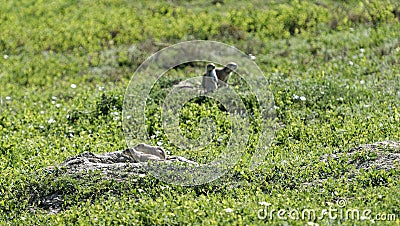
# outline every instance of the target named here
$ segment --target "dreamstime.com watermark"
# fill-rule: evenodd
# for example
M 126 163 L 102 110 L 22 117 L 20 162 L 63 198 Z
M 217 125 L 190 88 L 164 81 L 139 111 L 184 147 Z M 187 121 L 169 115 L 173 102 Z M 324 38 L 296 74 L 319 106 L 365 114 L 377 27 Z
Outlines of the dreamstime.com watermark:
M 345 199 L 339 199 L 336 201 L 336 205 L 331 205 L 327 208 L 322 209 L 318 210 L 311 208 L 298 209 L 294 208 L 285 208 L 287 209 L 280 208 L 278 209 L 273 207 L 271 203 L 263 202 L 258 203 L 264 207 L 257 211 L 257 215 L 258 219 L 268 221 L 276 219 L 281 220 L 292 220 L 319 221 L 326 219 L 337 221 L 396 221 L 397 217 L 396 214 L 384 213 L 373 213 L 371 209 L 365 208 L 346 208 L 347 202 Z

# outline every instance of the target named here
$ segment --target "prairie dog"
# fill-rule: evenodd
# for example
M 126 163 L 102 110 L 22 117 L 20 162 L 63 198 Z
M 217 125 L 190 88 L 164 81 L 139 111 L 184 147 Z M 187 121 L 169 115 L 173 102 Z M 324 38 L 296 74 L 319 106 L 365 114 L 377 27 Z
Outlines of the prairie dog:
M 166 160 L 166 154 L 165 150 L 158 146 L 153 146 L 141 143 L 141 144 L 136 145 L 133 149 L 127 149 L 123 151 L 123 154 L 127 155 L 133 158 L 137 162 L 157 161 L 161 161 Z
M 215 69 L 215 65 L 212 63 L 211 63 L 206 66 L 206 72 L 203 76 L 202 81 L 202 86 L 206 91 L 207 92 L 211 92 L 217 89 L 217 82 L 218 80 Z
M 138 144 L 133 148 L 137 151 L 142 152 L 146 154 L 150 154 L 158 157 L 162 159 L 166 159 L 166 153 L 164 149 L 158 146 L 153 146 L 142 143 Z
M 222 81 L 223 83 L 219 82 L 219 83 L 221 86 L 224 82 L 226 84 L 232 73 L 232 71 L 235 71 L 238 67 L 239 66 L 235 63 L 233 62 L 229 62 L 224 68 L 221 68 L 215 69 L 218 80 Z

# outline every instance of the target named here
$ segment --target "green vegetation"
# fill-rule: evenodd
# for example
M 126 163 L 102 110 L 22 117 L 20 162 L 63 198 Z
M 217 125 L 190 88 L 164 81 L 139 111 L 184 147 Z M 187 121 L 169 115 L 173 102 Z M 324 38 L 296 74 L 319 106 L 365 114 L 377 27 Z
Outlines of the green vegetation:
M 361 169 L 355 176 L 349 172 L 355 168 L 345 157 L 320 161 L 323 155 L 346 153 L 351 148 L 361 144 L 387 140 L 400 141 L 400 2 L 392 0 L 334 1 L 330 0 L 310 1 L 240 1 L 220 0 L 205 2 L 196 0 L 167 2 L 114 0 L 106 1 L 42 1 L 20 0 L 0 4 L 0 138 L 0 224 L 22 225 L 37 224 L 124 224 L 221 224 L 258 225 L 263 223 L 292 224 L 303 225 L 314 220 L 279 219 L 275 211 L 273 219 L 258 220 L 257 212 L 269 203 L 269 209 L 314 209 L 317 213 L 332 206 L 337 208 L 336 201 L 346 199 L 346 208 L 370 209 L 373 214 L 395 214 L 397 220 L 378 222 L 390 225 L 400 222 L 400 200 L 399 165 L 390 171 Z M 255 111 L 249 148 L 234 169 L 218 181 L 195 187 L 182 187 L 169 185 L 149 176 L 118 181 L 102 179 L 96 172 L 85 177 L 58 177 L 56 173 L 48 173 L 44 168 L 58 165 L 68 157 L 87 151 L 98 153 L 120 150 L 126 147 L 121 118 L 125 90 L 136 68 L 155 51 L 177 42 L 198 39 L 221 41 L 257 57 L 256 61 L 270 83 L 270 88 L 275 97 L 278 125 L 274 141 L 263 164 L 257 170 L 251 171 L 247 167 L 257 140 L 257 107 L 250 93 L 244 93 L 246 105 Z M 220 142 L 214 142 L 207 153 L 183 153 L 167 141 L 169 137 L 162 133 L 158 102 L 165 97 L 165 90 L 183 78 L 194 76 L 205 66 L 188 64 L 170 71 L 171 75 L 159 82 L 152 91 L 155 101 L 149 102 L 148 119 L 149 132 L 155 136 L 154 143 L 161 141 L 172 154 L 183 154 L 198 161 L 208 161 L 222 149 L 230 132 L 229 121 L 221 107 L 211 101 L 188 103 L 183 110 L 181 125 L 189 137 L 198 137 L 199 133 L 196 129 L 203 116 L 216 117 L 217 133 L 227 136 Z M 62 212 L 48 215 L 43 203 L 34 202 L 35 198 L 54 193 L 63 196 Z M 331 220 L 327 217 L 313 221 L 319 224 L 372 224 L 370 220 Z M 377 158 L 375 153 L 361 152 L 351 157 L 356 161 L 366 161 Z

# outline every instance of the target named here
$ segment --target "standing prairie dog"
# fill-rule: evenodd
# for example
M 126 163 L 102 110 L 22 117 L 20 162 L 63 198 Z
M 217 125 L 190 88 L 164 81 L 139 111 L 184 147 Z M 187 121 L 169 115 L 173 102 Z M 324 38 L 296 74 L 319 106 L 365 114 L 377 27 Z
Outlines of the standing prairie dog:
M 218 80 L 215 69 L 215 65 L 212 63 L 211 63 L 206 66 L 206 72 L 203 76 L 202 81 L 202 86 L 205 90 L 207 92 L 211 92 L 217 89 L 217 82 Z
M 139 162 L 156 161 L 161 161 L 166 160 L 167 156 L 165 150 L 158 146 L 153 146 L 142 143 L 137 145 L 132 149 L 127 149 L 123 151 L 123 154 L 130 156 L 135 159 L 135 161 Z
M 217 82 L 222 86 L 223 84 L 226 85 L 228 80 L 230 77 L 232 73 L 232 71 L 235 71 L 238 67 L 239 66 L 235 63 L 233 62 L 229 62 L 224 68 L 221 68 L 215 69 L 218 80 L 221 80 Z

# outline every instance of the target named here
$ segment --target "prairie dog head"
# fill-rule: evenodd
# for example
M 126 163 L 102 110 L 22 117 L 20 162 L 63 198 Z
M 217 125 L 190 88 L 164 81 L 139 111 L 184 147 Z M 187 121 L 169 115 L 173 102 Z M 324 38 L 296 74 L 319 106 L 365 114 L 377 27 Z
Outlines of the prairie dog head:
M 234 71 L 238 68 L 238 65 L 236 63 L 232 62 L 228 63 L 225 67 L 228 71 L 229 69 L 229 72 Z
M 211 63 L 209 64 L 207 64 L 206 69 L 207 72 L 210 72 L 216 68 L 215 64 Z
M 164 149 L 158 146 L 153 146 L 142 143 L 138 144 L 137 144 L 134 148 L 136 151 L 157 156 L 163 159 L 166 159 L 166 153 Z

